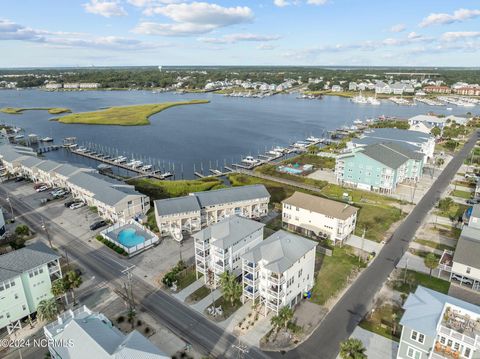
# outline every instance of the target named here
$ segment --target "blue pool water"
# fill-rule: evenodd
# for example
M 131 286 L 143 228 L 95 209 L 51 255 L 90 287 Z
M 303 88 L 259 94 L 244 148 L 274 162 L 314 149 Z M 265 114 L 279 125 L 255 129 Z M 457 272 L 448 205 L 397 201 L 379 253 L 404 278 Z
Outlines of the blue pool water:
M 136 230 L 132 228 L 127 228 L 119 232 L 117 239 L 119 243 L 127 247 L 133 247 L 144 242 L 145 242 L 145 237 L 136 234 Z
M 278 170 L 279 169 L 282 172 L 286 172 L 292 174 L 300 174 L 304 171 L 301 170 L 286 166 L 279 166 Z

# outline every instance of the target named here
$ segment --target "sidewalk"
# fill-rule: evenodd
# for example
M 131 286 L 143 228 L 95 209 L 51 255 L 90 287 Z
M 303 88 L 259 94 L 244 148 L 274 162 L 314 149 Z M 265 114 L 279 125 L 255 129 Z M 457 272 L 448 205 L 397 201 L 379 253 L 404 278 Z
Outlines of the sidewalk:
M 354 235 L 351 235 L 347 240 L 345 243 L 351 246 L 365 251 L 370 253 L 374 252 L 378 254 L 383 247 L 383 245 L 374 241 Z
M 216 289 L 212 293 L 208 295 L 200 301 L 192 305 L 191 304 L 191 308 L 203 314 L 203 313 L 207 307 L 211 305 L 213 301 L 215 301 L 222 296 L 220 289 Z
M 406 267 L 408 269 L 427 274 L 430 274 L 430 269 L 425 266 L 423 258 L 412 254 L 413 253 L 407 252 L 402 256 L 402 257 L 399 262 L 396 266 L 398 268 L 403 269 Z M 432 276 L 437 276 L 438 272 L 438 269 L 434 269 L 432 272 Z
M 366 354 L 369 359 L 394 359 L 397 357 L 397 353 L 399 345 L 398 343 L 387 338 L 366 330 L 358 326 L 357 326 L 352 334 L 349 338 L 355 338 L 361 340 L 366 349 Z M 342 358 L 338 354 L 337 359 Z
M 190 285 L 179 292 L 172 295 L 182 302 L 184 302 L 187 297 L 198 289 L 204 285 L 204 283 L 203 278 L 201 278 L 196 281 Z

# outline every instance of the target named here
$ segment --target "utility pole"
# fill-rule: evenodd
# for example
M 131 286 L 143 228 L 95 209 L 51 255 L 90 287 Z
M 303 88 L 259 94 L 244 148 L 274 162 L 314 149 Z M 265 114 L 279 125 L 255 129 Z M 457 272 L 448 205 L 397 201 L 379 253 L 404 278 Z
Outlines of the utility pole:
M 46 223 L 45 224 L 43 217 L 42 219 L 42 225 L 41 225 L 43 230 L 44 230 L 47 236 L 47 239 L 49 243 L 51 249 L 52 248 L 53 250 L 53 247 L 49 232 L 48 233 L 48 229 Z
M 128 281 L 124 282 L 124 287 L 126 295 L 126 299 L 128 307 L 129 312 L 129 316 L 132 321 L 132 329 L 134 328 L 135 306 L 132 283 L 132 271 L 135 266 L 133 265 L 129 267 L 128 267 L 121 271 L 122 274 L 126 275 Z
M 247 345 L 243 344 L 239 339 L 237 342 L 237 343 L 232 345 L 232 347 L 237 353 L 236 358 L 240 359 L 244 359 L 246 355 L 247 354 L 249 353 L 249 349 Z
M 13 207 L 11 201 L 9 197 L 8 198 L 7 196 L 6 201 L 9 203 L 11 212 L 11 221 L 12 223 L 15 222 L 14 212 L 13 211 Z

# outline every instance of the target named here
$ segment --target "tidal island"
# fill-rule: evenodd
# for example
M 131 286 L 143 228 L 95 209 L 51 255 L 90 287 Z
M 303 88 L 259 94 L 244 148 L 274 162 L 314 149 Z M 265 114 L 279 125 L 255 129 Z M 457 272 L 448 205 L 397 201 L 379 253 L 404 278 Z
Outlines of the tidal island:
M 55 107 L 51 108 L 43 107 L 25 108 L 5 107 L 6 108 L 1 108 L 0 111 L 1 112 L 9 114 L 20 114 L 24 112 L 24 111 L 39 110 L 43 110 L 47 111 L 51 114 L 55 114 L 70 113 L 71 111 L 70 109 L 66 108 L 59 108 Z
M 53 119 L 62 123 L 69 124 L 111 125 L 132 126 L 146 125 L 150 124 L 149 118 L 153 115 L 171 107 L 183 105 L 204 104 L 209 103 L 209 100 L 191 100 L 189 101 L 167 102 L 156 104 L 149 104 L 125 106 L 116 106 L 96 111 L 75 113 Z

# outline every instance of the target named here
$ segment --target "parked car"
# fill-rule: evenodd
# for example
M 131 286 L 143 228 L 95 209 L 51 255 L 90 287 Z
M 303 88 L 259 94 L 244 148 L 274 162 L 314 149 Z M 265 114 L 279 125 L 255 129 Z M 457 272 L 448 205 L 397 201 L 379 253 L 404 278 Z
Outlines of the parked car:
M 73 210 L 75 210 L 84 206 L 85 206 L 85 203 L 83 202 L 76 202 L 69 207 L 69 208 Z
M 452 275 L 452 279 L 459 281 L 461 283 L 466 284 L 473 285 L 473 281 L 471 279 L 465 278 L 461 276 L 454 274 Z
M 64 203 L 64 206 L 68 208 L 75 203 L 79 202 L 75 200 L 70 200 L 72 201 L 68 201 Z
M 107 225 L 107 221 L 103 220 L 100 220 L 95 222 L 90 225 L 90 230 L 96 230 Z
M 54 198 L 60 198 L 66 195 L 67 194 L 66 192 L 62 190 L 63 191 L 59 191 L 54 194 L 53 195 Z
M 467 202 L 465 203 L 473 205 L 480 203 L 480 199 L 469 199 L 465 201 Z
M 25 180 L 25 178 L 20 176 L 15 178 L 15 182 L 20 182 Z
M 33 187 L 35 190 L 39 188 L 48 185 L 45 183 L 35 183 Z
M 40 187 L 36 189 L 36 192 L 43 192 L 49 189 L 49 187 L 45 185 L 45 186 Z

